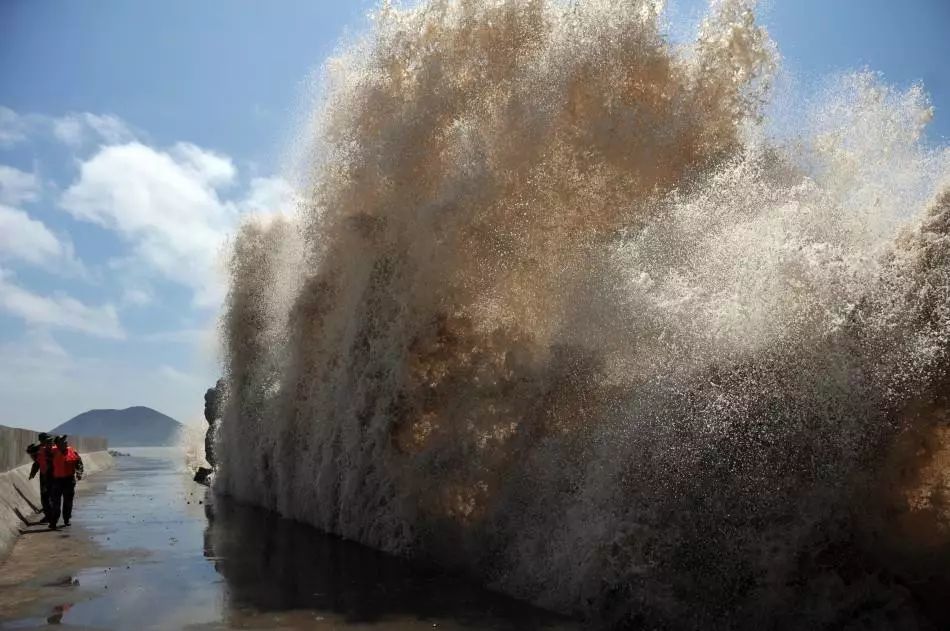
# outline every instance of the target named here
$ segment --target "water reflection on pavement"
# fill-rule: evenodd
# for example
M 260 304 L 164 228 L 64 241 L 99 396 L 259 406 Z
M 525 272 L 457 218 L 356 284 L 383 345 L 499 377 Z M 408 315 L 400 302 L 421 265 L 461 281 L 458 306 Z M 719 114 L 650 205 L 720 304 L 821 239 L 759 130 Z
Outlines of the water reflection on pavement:
M 51 624 L 100 629 L 228 629 L 232 628 L 327 629 L 570 629 L 576 627 L 546 613 L 442 573 L 419 569 L 405 562 L 254 508 L 214 497 L 189 479 L 174 451 L 137 448 L 130 457 L 116 458 L 116 469 L 96 475 L 99 491 L 78 496 L 74 522 L 107 551 L 125 551 L 122 563 L 96 564 L 96 559 L 75 575 L 76 602 L 63 603 L 0 625 L 4 628 L 37 628 Z

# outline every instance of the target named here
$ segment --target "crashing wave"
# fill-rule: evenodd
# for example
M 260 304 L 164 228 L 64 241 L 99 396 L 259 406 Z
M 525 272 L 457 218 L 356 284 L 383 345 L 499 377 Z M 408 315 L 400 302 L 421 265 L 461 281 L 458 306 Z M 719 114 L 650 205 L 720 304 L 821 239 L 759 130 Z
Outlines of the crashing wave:
M 216 489 L 380 549 L 463 569 L 499 589 L 550 608 L 621 626 L 888 625 L 932 620 L 948 580 L 937 561 L 950 550 L 944 436 L 950 339 L 950 158 L 920 140 L 931 110 L 920 87 L 898 93 L 868 72 L 840 79 L 809 112 L 802 108 L 794 137 L 770 133 L 769 88 L 779 64 L 777 52 L 746 1 L 715 1 L 693 45 L 676 48 L 663 39 L 660 3 L 649 1 L 435 0 L 410 8 L 381 7 L 370 33 L 328 62 L 303 176 L 304 200 L 294 217 L 246 223 L 234 241 L 228 306 L 222 322 L 228 398 L 218 436 Z

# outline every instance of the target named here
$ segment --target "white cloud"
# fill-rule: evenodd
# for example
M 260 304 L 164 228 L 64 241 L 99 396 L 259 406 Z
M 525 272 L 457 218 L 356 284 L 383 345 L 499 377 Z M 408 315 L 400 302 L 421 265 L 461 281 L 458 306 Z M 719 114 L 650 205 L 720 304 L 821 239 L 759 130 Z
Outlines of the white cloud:
M 44 326 L 72 330 L 103 338 L 124 339 L 125 333 L 119 321 L 115 307 L 109 304 L 96 307 L 89 306 L 67 295 L 57 294 L 51 297 L 38 295 L 14 283 L 11 274 L 0 269 L 0 310 L 21 318 L 30 326 Z
M 178 156 L 156 150 L 139 143 L 103 147 L 97 154 L 81 164 L 79 178 L 62 196 L 62 206 L 78 219 L 92 222 L 114 231 L 134 247 L 136 257 L 161 276 L 194 289 L 197 302 L 212 305 L 221 295 L 220 283 L 215 277 L 216 262 L 226 234 L 235 221 L 236 211 L 232 205 L 221 200 L 214 186 L 228 179 L 226 161 L 191 145 L 179 145 L 173 150 Z
M 114 115 L 98 115 L 86 112 L 68 114 L 62 117 L 52 119 L 50 123 L 53 135 L 63 143 L 73 147 L 78 147 L 89 141 L 110 145 L 125 143 L 133 140 L 136 136 L 126 123 Z
M 252 212 L 265 220 L 276 213 L 291 211 L 297 205 L 294 191 L 287 181 L 278 177 L 254 177 L 245 191 L 224 194 L 239 183 L 238 172 L 231 158 L 189 143 L 179 143 L 163 151 L 135 139 L 137 135 L 124 121 L 112 115 L 72 113 L 57 118 L 39 114 L 22 114 L 0 107 L 1 137 L 15 143 L 39 133 L 51 136 L 77 150 L 94 142 L 100 144 L 93 155 L 84 154 L 79 164 L 79 176 L 60 197 L 60 205 L 76 219 L 98 225 L 115 233 L 131 250 L 119 257 L 139 282 L 121 283 L 116 303 L 128 306 L 148 304 L 154 297 L 151 292 L 137 289 L 138 284 L 160 278 L 191 288 L 195 305 L 205 307 L 218 305 L 225 292 L 221 264 L 226 236 L 234 231 L 241 215 Z M 42 188 L 35 175 L 7 167 L 0 167 L 0 203 L 8 204 L 3 220 L 18 228 L 2 245 L 7 257 L 38 264 L 56 260 L 78 268 L 68 240 L 57 238 L 41 223 L 13 207 L 37 199 Z
M 44 224 L 29 217 L 27 213 L 5 205 L 0 205 L 0 257 L 25 261 L 34 264 L 42 264 L 47 261 L 60 258 L 64 248 L 55 235 L 47 229 Z
M 248 193 L 241 205 L 243 212 L 259 214 L 289 213 L 297 206 L 298 198 L 295 190 L 286 179 L 278 177 L 255 177 L 251 181 Z
M 6 165 L 0 165 L 0 203 L 4 203 L 14 205 L 26 202 L 34 201 L 38 198 L 41 187 L 39 180 L 34 173 L 28 173 Z
M 53 127 L 53 133 L 56 138 L 65 144 L 73 146 L 77 146 L 82 144 L 84 137 L 84 126 L 82 122 L 78 117 L 72 116 L 68 116 L 59 119 L 55 119 L 52 123 Z
M 70 276 L 86 276 L 86 271 L 83 265 L 75 256 L 72 243 L 66 239 L 60 239 L 49 230 L 43 223 L 32 218 L 24 211 L 0 204 L 0 260 L 16 260 Z
M 0 105 L 0 147 L 15 145 L 26 140 L 28 126 L 26 120 L 13 110 Z
M 292 188 L 281 178 L 254 178 L 245 198 L 236 200 L 222 199 L 220 189 L 235 182 L 237 171 L 229 158 L 186 143 L 179 143 L 167 151 L 161 151 L 137 142 L 105 147 L 80 165 L 80 177 L 64 193 L 60 204 L 77 219 L 92 222 L 114 231 L 134 249 L 133 257 L 160 277 L 191 288 L 197 305 L 215 306 L 225 294 L 219 263 L 226 237 L 234 228 L 243 212 L 261 212 L 289 206 L 293 198 Z
M 143 306 L 150 304 L 155 299 L 151 291 L 143 287 L 129 287 L 124 290 L 122 298 L 122 305 Z
M 137 135 L 133 129 L 119 117 L 110 114 L 102 115 L 85 112 L 70 113 L 60 117 L 55 117 L 33 113 L 22 114 L 6 107 L 0 106 L 0 147 L 9 147 L 26 141 L 35 135 L 50 136 L 75 149 L 90 142 L 109 145 L 129 142 L 135 139 Z
M 192 171 L 195 176 L 206 184 L 216 188 L 232 183 L 236 175 L 236 170 L 230 158 L 201 148 L 190 143 L 177 143 L 171 150 L 171 155 L 175 157 L 182 168 Z
M 68 187 L 43 181 L 36 175 L 10 167 L 0 168 L 0 311 L 24 322 L 15 324 L 13 340 L 0 341 L 0 422 L 48 428 L 87 408 L 149 405 L 184 420 L 201 419 L 202 393 L 219 376 L 217 322 L 212 310 L 190 310 L 180 303 L 180 289 L 170 288 L 167 281 L 191 290 L 195 305 L 214 306 L 225 292 L 220 263 L 227 236 L 234 231 L 244 212 L 268 216 L 294 206 L 293 190 L 282 178 L 242 177 L 231 158 L 185 142 L 162 148 L 147 146 L 147 135 L 115 117 L 74 112 L 60 117 L 18 112 L 0 107 L 0 147 L 37 142 L 36 148 L 78 157 L 79 172 Z M 102 298 L 58 292 L 31 283 L 32 276 L 15 276 L 2 266 L 22 264 L 57 270 L 83 267 L 76 259 L 70 239 L 24 206 L 45 198 L 55 189 L 65 191 L 58 201 L 73 218 L 109 229 L 123 246 L 117 253 L 113 243 L 101 249 L 110 259 L 95 264 L 111 294 Z M 64 330 L 100 338 L 124 340 L 103 356 L 95 345 L 88 356 L 77 355 L 63 335 L 64 349 L 53 336 Z M 158 332 L 125 331 L 122 320 L 126 310 L 145 305 L 153 305 L 137 313 L 136 325 L 156 326 L 156 317 L 172 329 Z M 154 365 L 154 349 L 175 346 L 165 365 Z M 102 245 L 101 239 L 81 242 L 84 250 Z

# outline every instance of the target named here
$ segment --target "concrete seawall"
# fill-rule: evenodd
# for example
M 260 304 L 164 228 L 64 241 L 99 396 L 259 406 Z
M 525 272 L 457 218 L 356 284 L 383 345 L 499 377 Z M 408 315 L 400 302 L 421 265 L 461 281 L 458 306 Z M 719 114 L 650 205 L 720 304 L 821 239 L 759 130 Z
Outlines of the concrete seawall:
M 35 521 L 41 505 L 38 478 L 28 479 L 32 463 L 25 450 L 29 444 L 36 441 L 37 431 L 0 426 L 0 562 L 7 557 L 23 527 L 30 521 Z M 69 436 L 70 443 L 80 454 L 83 460 L 85 475 L 90 475 L 113 466 L 113 460 L 107 449 L 107 442 L 105 438 Z
M 0 472 L 9 471 L 21 465 L 32 463 L 25 450 L 29 444 L 37 442 L 38 431 L 8 427 L 0 425 Z M 108 444 L 106 438 L 96 437 L 69 436 L 69 444 L 81 454 L 90 453 L 107 450 Z

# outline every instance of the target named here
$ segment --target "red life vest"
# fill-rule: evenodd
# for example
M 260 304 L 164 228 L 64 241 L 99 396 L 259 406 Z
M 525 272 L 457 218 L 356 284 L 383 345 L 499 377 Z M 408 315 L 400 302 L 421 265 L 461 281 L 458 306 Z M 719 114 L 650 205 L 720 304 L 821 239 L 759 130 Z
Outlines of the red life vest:
M 53 454 L 53 478 L 68 478 L 74 475 L 77 463 L 81 460 L 78 454 L 72 447 L 68 447 L 65 455 L 61 450 L 56 449 Z

